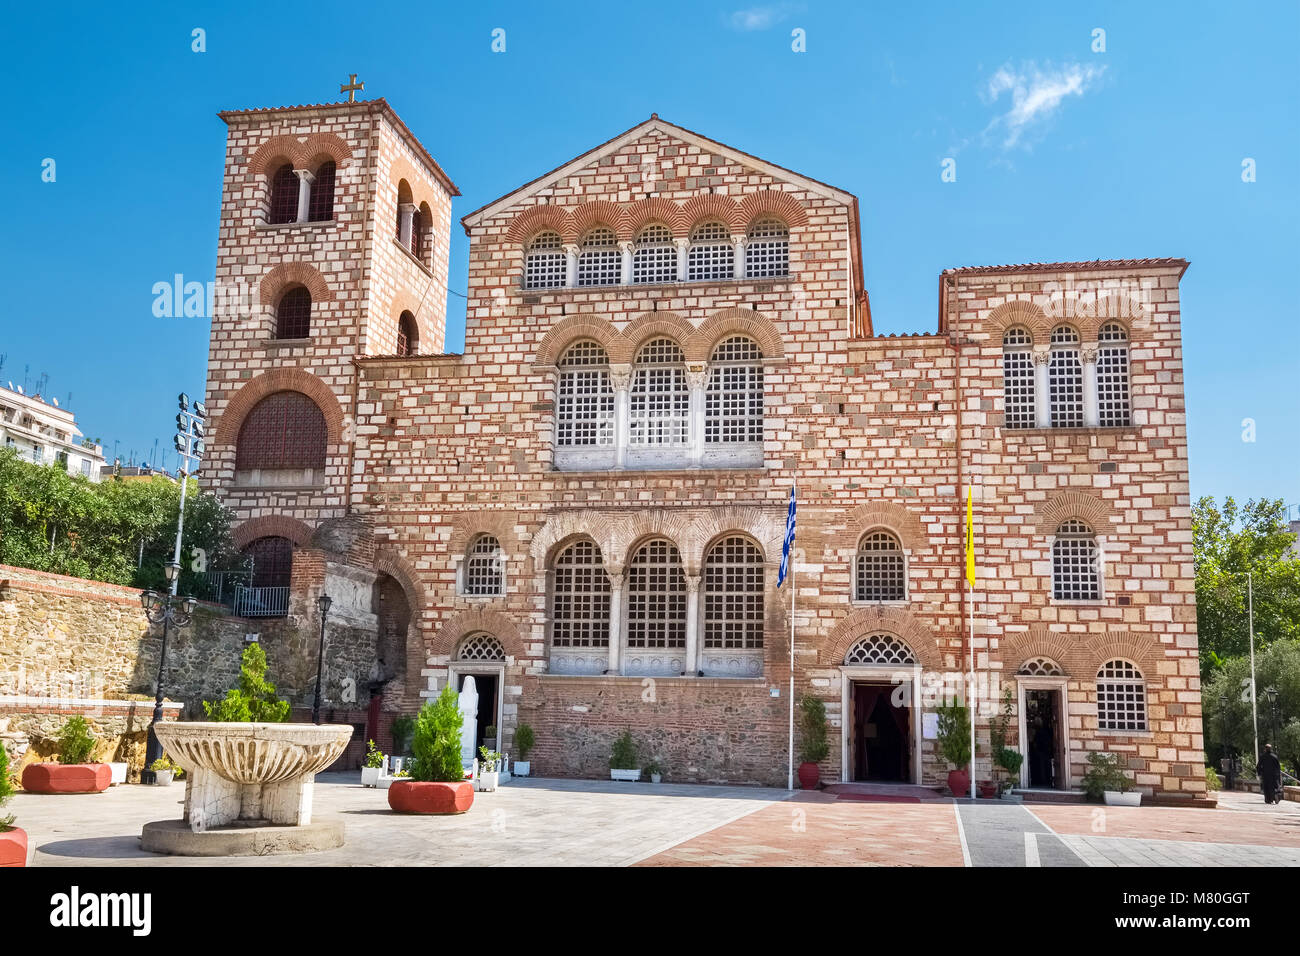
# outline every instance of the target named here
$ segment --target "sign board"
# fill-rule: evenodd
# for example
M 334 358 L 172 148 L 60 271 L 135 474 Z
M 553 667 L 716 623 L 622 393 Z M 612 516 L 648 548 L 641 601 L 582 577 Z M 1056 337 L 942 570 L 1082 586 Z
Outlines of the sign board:
M 938 733 L 938 714 L 932 712 L 922 713 L 922 729 L 923 739 L 930 740 L 937 739 Z

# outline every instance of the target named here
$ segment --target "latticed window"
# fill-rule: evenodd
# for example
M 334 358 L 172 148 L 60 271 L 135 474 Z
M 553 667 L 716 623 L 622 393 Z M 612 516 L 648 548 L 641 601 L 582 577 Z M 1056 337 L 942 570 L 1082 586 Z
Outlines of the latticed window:
M 764 605 L 764 570 L 762 553 L 756 545 L 746 537 L 737 535 L 722 539 L 711 547 L 705 557 L 703 572 L 704 626 L 704 647 L 719 649 L 754 649 L 763 647 Z
M 314 222 L 332 220 L 336 175 L 336 165 L 334 161 L 325 161 L 318 169 L 310 189 L 309 211 L 308 220 Z
M 776 218 L 764 218 L 755 223 L 749 231 L 745 251 L 747 278 L 783 277 L 789 275 L 789 231 L 787 225 Z
M 410 252 L 419 262 L 424 262 L 424 258 L 427 242 L 426 232 L 428 225 L 422 209 L 417 208 L 412 214 L 410 242 Z
M 268 536 L 254 540 L 242 552 L 245 557 L 251 560 L 251 587 L 289 587 L 292 568 L 293 544 L 289 539 L 276 536 Z
M 757 344 L 744 336 L 733 336 L 720 343 L 713 351 L 706 395 L 705 443 L 761 442 L 763 438 L 764 395 L 762 353 Z
M 582 241 L 578 257 L 577 286 L 597 286 L 618 284 L 621 280 L 621 253 L 618 248 L 615 234 L 610 228 L 600 227 L 590 231 Z
M 677 250 L 670 229 L 662 224 L 653 224 L 644 228 L 636 238 L 633 250 L 632 279 L 633 283 L 666 283 L 677 281 Z
M 312 399 L 297 391 L 280 391 L 272 394 L 261 400 L 242 422 L 237 442 L 236 470 L 269 469 L 323 469 L 325 464 L 327 433 L 324 415 Z
M 1130 381 L 1128 338 L 1123 326 L 1111 322 L 1099 330 L 1097 361 L 1097 393 L 1099 417 L 1099 425 L 1107 427 L 1128 426 L 1131 422 Z
M 408 356 L 418 354 L 418 326 L 413 315 L 408 311 L 403 311 L 399 318 L 397 334 L 397 345 L 396 354 L 400 356 Z
M 582 341 L 568 348 L 559 362 L 556 409 L 556 446 L 605 446 L 613 443 L 614 396 L 610 381 L 608 355 L 602 346 L 592 341 Z
M 467 554 L 464 569 L 464 594 L 470 596 L 498 596 L 504 594 L 504 558 L 499 541 L 492 535 L 483 534 L 476 537 L 471 544 Z
M 689 391 L 686 383 L 684 354 L 675 341 L 658 337 L 641 348 L 636 359 L 630 395 L 630 442 L 636 445 L 654 445 L 685 444 L 688 438 L 689 412 Z
M 640 546 L 629 563 L 626 574 L 627 628 L 627 646 L 631 648 L 684 648 L 686 631 L 686 582 L 678 550 L 670 541 L 655 538 Z
M 271 176 L 269 219 L 270 224 L 294 223 L 297 219 L 299 192 L 299 180 L 291 164 L 286 163 L 278 168 Z
M 860 542 L 856 558 L 856 577 L 855 600 L 869 602 L 906 600 L 906 579 L 904 554 L 899 540 L 892 534 L 886 531 L 872 531 L 863 536 Z
M 702 281 L 730 279 L 734 277 L 734 248 L 728 227 L 721 222 L 710 222 L 699 226 L 692 234 L 688 252 L 687 277 L 689 281 Z
M 309 290 L 302 286 L 296 286 L 286 291 L 281 297 L 276 309 L 276 338 L 283 339 L 307 338 L 310 334 L 312 300 Z
M 1116 659 L 1105 663 L 1099 671 L 1097 677 L 1098 705 L 1098 728 L 1102 730 L 1125 731 L 1143 731 L 1147 730 L 1146 695 L 1145 681 L 1140 671 L 1128 661 Z
M 604 569 L 600 548 L 590 541 L 580 540 L 570 545 L 561 552 L 554 564 L 552 590 L 552 644 L 556 647 L 608 647 L 610 619 L 610 581 Z
M 501 662 L 505 660 L 505 654 L 503 646 L 497 638 L 485 633 L 476 633 L 467 637 L 461 642 L 457 656 L 458 660 L 467 661 Z
M 1033 428 L 1036 424 L 1036 397 L 1035 374 L 1032 351 L 1032 338 L 1024 328 L 1012 328 L 1005 333 L 1003 339 L 1003 363 L 1005 428 Z
M 854 643 L 845 656 L 845 665 L 909 665 L 917 663 L 915 656 L 909 647 L 896 637 L 886 634 L 875 634 L 863 638 Z
M 560 288 L 564 286 L 567 269 L 567 257 L 562 245 L 560 235 L 554 232 L 543 232 L 533 239 L 527 248 L 524 275 L 524 289 Z
M 1049 677 L 1064 676 L 1063 672 L 1056 662 L 1046 657 L 1035 657 L 1025 661 L 1018 670 L 1020 676 L 1038 676 Z
M 1050 342 L 1049 389 L 1052 427 L 1082 427 L 1084 423 L 1083 394 L 1083 382 L 1079 334 L 1069 326 L 1058 326 L 1052 333 Z
M 1094 533 L 1087 525 L 1080 521 L 1072 519 L 1063 523 L 1058 529 L 1052 550 L 1053 560 L 1053 597 L 1059 600 L 1096 600 L 1101 598 L 1101 580 L 1098 549 Z

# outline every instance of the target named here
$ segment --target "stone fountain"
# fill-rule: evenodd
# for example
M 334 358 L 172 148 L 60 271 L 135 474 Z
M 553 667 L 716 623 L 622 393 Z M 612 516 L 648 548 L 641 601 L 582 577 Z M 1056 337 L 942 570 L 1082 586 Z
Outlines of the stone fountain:
M 343 845 L 342 823 L 334 821 L 312 823 L 312 801 L 315 775 L 335 761 L 344 750 L 353 732 L 351 726 L 271 723 L 161 722 L 154 728 L 167 755 L 185 770 L 186 786 L 183 819 L 145 824 L 140 845 L 149 851 L 186 855 L 255 855 L 325 849 Z

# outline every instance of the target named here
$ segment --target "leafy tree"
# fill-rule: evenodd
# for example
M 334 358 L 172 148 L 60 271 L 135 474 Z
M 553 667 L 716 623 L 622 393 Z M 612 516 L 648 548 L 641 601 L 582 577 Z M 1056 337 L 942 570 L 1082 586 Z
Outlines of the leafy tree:
M 265 653 L 255 641 L 249 645 L 242 654 L 239 687 L 229 690 L 225 698 L 215 703 L 204 701 L 203 706 L 209 720 L 221 722 L 283 722 L 288 719 L 290 708 L 289 701 L 276 699 L 276 686 L 266 680 L 267 661 Z
M 804 762 L 819 763 L 827 758 L 829 747 L 827 739 L 825 702 L 813 695 L 805 695 L 800 702 L 799 733 L 801 758 Z
M 1300 766 L 1300 640 L 1279 640 L 1256 652 L 1256 671 L 1257 703 L 1260 743 L 1272 742 L 1281 761 L 1293 772 Z M 1224 741 L 1253 764 L 1254 750 L 1254 726 L 1248 690 L 1243 689 L 1250 676 L 1250 657 L 1244 655 L 1224 660 L 1203 685 L 1202 696 L 1206 757 L 1215 765 L 1224 752 Z M 1274 723 L 1270 704 L 1265 691 L 1270 688 L 1277 690 L 1278 740 L 1272 740 Z M 1220 700 L 1226 697 L 1226 705 Z
M 1252 574 L 1255 630 L 1257 643 L 1300 638 L 1300 562 L 1290 550 L 1296 538 L 1288 531 L 1285 506 L 1280 499 L 1249 500 L 1241 507 L 1229 496 L 1220 508 L 1212 497 L 1202 497 L 1193 507 L 1193 535 L 1199 643 L 1203 678 L 1227 658 L 1249 654 L 1246 572 Z
M 425 702 L 416 719 L 412 747 L 414 756 L 410 766 L 412 778 L 418 781 L 458 782 L 464 779 L 461 751 L 461 736 L 463 717 L 459 709 L 459 696 L 449 683 L 435 701 Z

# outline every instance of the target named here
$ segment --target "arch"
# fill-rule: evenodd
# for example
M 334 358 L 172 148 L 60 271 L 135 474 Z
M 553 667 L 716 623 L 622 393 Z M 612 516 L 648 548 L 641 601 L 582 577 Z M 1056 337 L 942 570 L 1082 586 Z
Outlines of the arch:
M 729 227 L 733 235 L 742 234 L 747 221 L 742 212 L 740 205 L 729 196 L 717 194 L 706 194 L 693 197 L 681 205 L 682 219 L 688 234 L 701 224 L 711 220 L 720 220 Z
M 808 223 L 807 215 L 802 204 L 791 193 L 770 189 L 766 189 L 750 193 L 740 200 L 739 211 L 742 223 L 747 226 L 765 215 L 773 215 L 783 220 L 788 228 L 793 229 L 806 227 Z
M 1018 325 L 1023 326 L 1029 330 L 1036 344 L 1041 346 L 1046 345 L 1053 321 L 1049 319 L 1040 306 L 1028 300 L 1018 299 L 1008 301 L 994 308 L 983 320 L 982 327 L 988 333 L 993 344 L 1001 348 L 1003 336 L 1008 329 Z
M 259 286 L 259 293 L 261 304 L 272 309 L 278 301 L 283 291 L 293 285 L 305 286 L 311 294 L 313 303 L 325 301 L 333 301 L 334 296 L 327 282 L 321 273 L 308 263 L 295 261 L 280 264 L 271 269 L 262 279 Z
M 1121 290 L 1103 290 L 1097 293 L 1092 301 L 1081 304 L 1076 313 L 1080 330 L 1086 341 L 1095 341 L 1101 326 L 1113 322 L 1122 325 L 1131 337 L 1134 328 L 1142 325 L 1149 317 L 1148 310 L 1139 298 Z
M 611 363 L 622 360 L 615 357 L 622 349 L 621 336 L 606 319 L 590 314 L 580 314 L 561 319 L 544 335 L 538 345 L 536 365 L 540 367 L 551 367 L 556 365 L 572 343 L 586 339 L 598 342 L 610 357 Z
M 625 327 L 615 348 L 610 351 L 611 363 L 633 363 L 639 348 L 652 338 L 665 337 L 672 339 L 682 348 L 684 354 L 695 333 L 695 327 L 687 320 L 674 312 L 648 312 L 639 316 Z
M 316 133 L 302 138 L 287 134 L 271 136 L 260 144 L 249 159 L 248 172 L 255 174 L 263 174 L 274 168 L 278 162 L 287 161 L 293 164 L 295 169 L 308 169 L 325 160 L 332 160 L 340 167 L 352 159 L 351 149 L 341 137 L 331 133 Z
M 472 540 L 483 533 L 495 537 L 508 558 L 513 558 L 518 552 L 519 543 L 515 528 L 517 517 L 514 512 L 493 510 L 459 512 L 452 520 L 451 531 L 446 548 L 448 555 L 462 555 L 466 552 Z
M 454 652 L 454 661 L 464 661 L 504 662 L 506 658 L 505 650 L 499 639 L 485 631 L 466 636 L 460 641 Z
M 590 539 L 600 548 L 605 568 L 611 574 L 621 573 L 623 559 L 622 554 L 614 551 L 612 541 L 613 521 L 607 516 L 587 511 L 563 512 L 549 519 L 532 538 L 529 551 L 535 575 L 544 572 L 560 549 L 580 538 Z
M 876 632 L 857 639 L 846 652 L 843 663 L 847 665 L 913 665 L 919 662 L 916 655 L 907 644 L 896 636 L 885 632 Z
M 903 505 L 888 501 L 870 501 L 859 505 L 849 512 L 843 534 L 837 535 L 836 546 L 842 549 L 851 549 L 856 553 L 859 541 L 866 532 L 875 529 L 883 529 L 895 533 L 905 551 L 917 551 L 927 547 L 929 542 L 920 518 Z
M 731 334 L 744 334 L 758 343 L 765 359 L 784 359 L 785 353 L 783 339 L 774 322 L 768 316 L 748 308 L 732 307 L 712 314 L 701 324 L 688 341 L 684 343 L 688 362 L 705 362 L 709 360 L 716 345 Z
M 288 539 L 297 547 L 309 547 L 314 531 L 309 525 L 297 519 L 282 514 L 272 514 L 247 519 L 232 530 L 232 544 L 236 550 L 241 551 L 255 540 L 264 537 L 280 537 Z
M 850 648 L 861 638 L 875 634 L 887 634 L 896 637 L 909 647 L 923 668 L 936 669 L 942 666 L 943 656 L 934 634 L 905 608 L 877 606 L 853 611 L 836 625 L 818 652 L 818 664 L 824 666 L 837 666 L 843 663 Z
M 754 539 L 762 552 L 765 564 L 775 564 L 780 559 L 785 529 L 785 510 L 766 510 L 761 507 L 734 505 L 705 511 L 691 523 L 689 535 L 683 543 L 688 547 L 684 554 L 702 556 L 720 538 L 733 534 L 742 534 Z
M 257 147 L 248 160 L 247 171 L 251 174 L 260 176 L 269 174 L 285 163 L 293 166 L 296 160 L 298 143 L 292 136 L 287 135 L 271 136 Z
M 1055 631 L 1042 627 L 1007 633 L 999 641 L 998 656 L 1003 663 L 1003 674 L 1017 674 L 1027 661 L 1037 658 L 1047 658 L 1055 662 L 1068 677 L 1080 678 L 1088 673 L 1088 655 L 1081 641 L 1086 638 L 1085 634 Z
M 544 230 L 553 230 L 563 237 L 571 233 L 568 213 L 559 206 L 546 204 L 532 207 L 515 217 L 505 232 L 504 241 L 509 244 L 521 244 L 527 239 Z
M 618 239 L 628 238 L 620 232 L 621 210 L 620 205 L 605 200 L 593 200 L 569 209 L 564 228 L 560 230 L 563 240 L 568 243 L 578 242 L 579 238 L 594 228 L 604 226 L 612 230 Z
M 352 158 L 352 151 L 345 140 L 333 133 L 319 132 L 310 135 L 300 142 L 295 153 L 300 168 L 313 169 L 325 161 L 332 161 L 338 166 L 345 166 Z
M 679 513 L 662 509 L 656 509 L 646 512 L 640 512 L 630 518 L 620 519 L 616 524 L 610 537 L 610 550 L 604 551 L 608 565 L 617 561 L 620 567 L 625 567 L 635 549 L 646 540 L 660 538 L 667 540 L 677 549 L 686 576 L 697 576 L 700 572 L 702 554 L 698 551 L 688 550 L 686 546 L 693 543 L 689 518 Z
M 419 354 L 420 335 L 418 322 L 410 311 L 403 310 L 398 317 L 397 328 L 396 354 L 400 356 L 411 356 Z
M 391 548 L 376 548 L 374 561 L 375 571 L 391 576 L 401 585 L 406 595 L 411 612 L 413 622 L 418 620 L 426 606 L 426 595 L 417 572 L 412 563 L 399 552 Z M 414 673 L 418 673 L 418 667 L 424 666 L 421 661 Z
M 1150 633 L 1126 631 L 1108 631 L 1089 636 L 1083 646 L 1085 673 L 1089 679 L 1093 678 L 1107 661 L 1114 659 L 1124 659 L 1135 665 L 1147 679 L 1156 673 L 1156 665 L 1163 655 L 1159 653 L 1158 639 Z
M 1053 535 L 1066 520 L 1075 519 L 1087 524 L 1097 534 L 1111 529 L 1115 512 L 1112 504 L 1085 492 L 1072 490 L 1060 493 L 1039 503 L 1035 508 L 1035 527 L 1040 535 Z
M 325 419 L 328 445 L 335 445 L 341 441 L 343 414 L 342 408 L 332 390 L 319 378 L 310 372 L 297 368 L 281 368 L 268 371 L 249 380 L 234 394 L 219 416 L 214 444 L 234 445 L 245 418 L 262 399 L 277 391 L 299 391 L 312 399 L 322 411 Z
M 681 207 L 676 203 L 662 197 L 655 196 L 622 206 L 617 231 L 621 238 L 632 239 L 647 225 L 653 222 L 661 222 L 668 227 L 675 238 L 685 238 L 689 230 Z
M 429 650 L 430 656 L 452 659 L 463 638 L 483 631 L 499 640 L 508 658 L 520 659 L 525 656 L 525 648 L 517 627 L 509 617 L 501 612 L 482 607 L 473 607 L 443 620 L 434 633 Z

